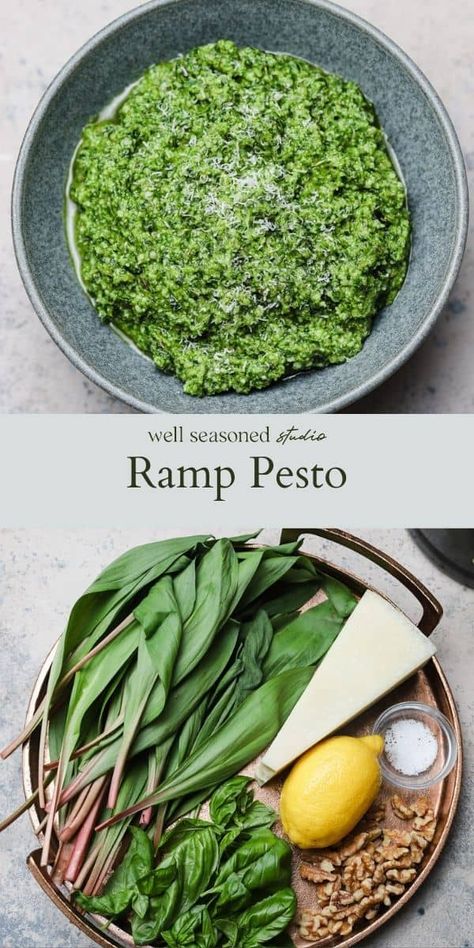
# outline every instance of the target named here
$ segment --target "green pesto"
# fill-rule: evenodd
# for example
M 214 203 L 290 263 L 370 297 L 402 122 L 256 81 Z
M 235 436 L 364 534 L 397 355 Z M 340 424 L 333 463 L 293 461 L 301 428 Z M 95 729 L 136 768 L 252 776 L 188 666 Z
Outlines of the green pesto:
M 394 169 L 374 110 L 357 85 L 288 55 L 273 54 L 220 41 L 151 68 L 132 89 L 112 120 L 90 122 L 84 130 L 74 165 L 70 196 L 77 206 L 76 237 L 83 281 L 102 320 L 114 322 L 163 371 L 177 375 L 191 396 L 231 391 L 249 393 L 297 371 L 347 360 L 360 351 L 378 309 L 393 301 L 405 278 L 411 232 L 404 188 Z

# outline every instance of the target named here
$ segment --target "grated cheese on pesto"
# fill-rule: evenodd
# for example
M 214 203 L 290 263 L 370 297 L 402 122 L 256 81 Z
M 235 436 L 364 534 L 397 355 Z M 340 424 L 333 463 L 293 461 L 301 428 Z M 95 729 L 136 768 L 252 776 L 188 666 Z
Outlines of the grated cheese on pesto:
M 222 41 L 195 49 L 176 60 L 155 65 L 133 86 L 113 116 L 86 125 L 75 157 L 69 194 L 76 207 L 75 238 L 82 281 L 101 319 L 111 322 L 165 372 L 176 374 L 188 394 L 200 396 L 234 390 L 245 394 L 299 371 L 347 360 L 360 351 L 378 310 L 393 300 L 405 279 L 411 232 L 404 188 L 393 166 L 375 111 L 357 85 L 289 55 L 268 53 Z

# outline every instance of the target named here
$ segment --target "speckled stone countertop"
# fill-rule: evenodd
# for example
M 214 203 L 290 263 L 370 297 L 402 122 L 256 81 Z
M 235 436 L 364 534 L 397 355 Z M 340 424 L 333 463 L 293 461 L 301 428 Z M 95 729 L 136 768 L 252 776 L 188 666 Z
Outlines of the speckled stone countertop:
M 60 67 L 81 44 L 106 23 L 136 4 L 127 0 L 60 0 L 18 0 L 11 4 L 3 3 L 0 15 L 0 303 L 0 412 L 122 412 L 132 410 L 102 392 L 67 361 L 35 316 L 24 291 L 14 262 L 9 225 L 9 198 L 14 164 L 24 130 L 37 101 Z M 411 55 L 434 85 L 448 108 L 459 134 L 471 176 L 474 171 L 474 74 L 471 67 L 474 26 L 469 0 L 459 0 L 454 9 L 446 0 L 388 0 L 346 0 L 346 5 L 381 28 Z M 472 371 L 474 332 L 470 299 L 474 281 L 474 251 L 471 245 L 450 301 L 430 337 L 405 367 L 382 387 L 349 410 L 364 412 L 474 412 L 474 375 Z
M 363 944 L 373 948 L 474 948 L 472 917 L 474 886 L 472 855 L 474 848 L 474 710 L 472 692 L 474 660 L 474 590 L 465 589 L 439 572 L 418 549 L 407 532 L 400 530 L 364 530 L 364 537 L 393 556 L 422 579 L 443 604 L 445 615 L 434 636 L 440 659 L 457 701 L 463 727 L 466 757 L 463 791 L 458 815 L 444 854 L 426 883 L 400 914 L 377 935 Z M 137 530 L 31 531 L 0 532 L 2 587 L 0 622 L 0 747 L 21 728 L 30 689 L 47 652 L 63 628 L 68 607 L 104 565 L 132 545 L 156 539 L 156 535 Z M 0 946 L 6 948 L 87 948 L 93 944 L 72 927 L 33 882 L 25 866 L 25 857 L 34 847 L 34 839 L 27 815 L 0 836 Z M 393 597 L 409 614 L 413 605 L 405 592 L 401 598 L 392 580 L 382 581 L 380 571 L 350 554 L 330 551 L 331 558 L 353 569 Z M 0 765 L 0 813 L 1 817 L 22 801 L 19 758 L 17 754 Z M 307 543 L 307 549 L 329 554 L 329 544 L 313 539 Z M 267 531 L 261 539 L 276 543 L 276 531 Z M 233 527 L 235 533 L 247 532 L 249 525 Z M 216 535 L 225 532 L 216 527 Z

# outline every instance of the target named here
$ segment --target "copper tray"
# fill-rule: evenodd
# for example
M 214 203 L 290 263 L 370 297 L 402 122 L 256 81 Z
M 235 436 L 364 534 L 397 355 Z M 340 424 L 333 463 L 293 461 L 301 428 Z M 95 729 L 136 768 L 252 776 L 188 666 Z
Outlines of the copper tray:
M 418 875 L 401 897 L 372 921 L 366 923 L 349 936 L 324 939 L 323 948 L 348 948 L 364 940 L 392 918 L 409 900 L 431 872 L 445 845 L 455 814 L 460 793 L 462 773 L 462 739 L 459 719 L 453 696 L 438 660 L 434 657 L 422 670 L 359 718 L 346 730 L 355 734 L 367 733 L 382 709 L 402 700 L 418 700 L 436 707 L 445 714 L 454 729 L 459 749 L 456 765 L 444 781 L 427 792 L 438 820 L 437 830 Z M 442 608 L 426 587 L 399 563 L 365 541 L 340 530 L 300 528 L 282 530 L 280 542 L 292 542 L 307 532 L 329 540 L 359 554 L 386 571 L 413 595 L 422 608 L 422 616 L 418 624 L 421 631 L 428 637 L 442 618 Z M 53 883 L 48 869 L 40 866 L 41 849 L 37 849 L 28 856 L 27 864 L 35 879 L 53 902 L 81 932 L 103 948 L 133 945 L 131 936 L 116 925 L 103 929 L 104 920 L 97 916 L 84 916 L 76 910 L 70 900 L 67 886 L 60 887 Z M 38 737 L 36 732 L 23 747 L 23 778 L 25 793 L 29 795 L 36 790 L 38 778 Z M 358 597 L 372 587 L 354 574 L 322 558 L 306 554 L 327 573 L 345 582 Z M 297 892 L 299 909 L 315 906 L 315 894 L 313 884 L 302 881 L 299 874 L 299 857 L 295 853 L 293 882 Z M 54 652 L 54 648 L 41 669 L 31 697 L 26 720 L 30 720 L 45 692 L 49 672 Z M 257 791 L 259 797 L 277 808 L 280 787 L 276 781 L 271 786 Z M 42 816 L 36 805 L 29 810 L 35 832 L 41 838 L 39 827 Z M 297 948 L 307 948 L 311 943 L 300 938 L 293 927 L 291 934 Z M 390 797 L 394 788 L 382 788 L 382 796 Z M 250 774 L 256 762 L 244 770 Z M 388 806 L 386 822 L 390 822 Z M 404 792 L 408 800 L 411 794 Z M 398 821 L 393 817 L 394 826 Z

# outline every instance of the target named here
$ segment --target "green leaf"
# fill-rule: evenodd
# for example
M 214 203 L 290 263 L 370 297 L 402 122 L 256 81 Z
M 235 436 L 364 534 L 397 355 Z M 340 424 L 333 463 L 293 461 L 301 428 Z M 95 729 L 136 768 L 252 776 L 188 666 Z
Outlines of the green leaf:
M 114 620 L 137 593 L 165 573 L 182 554 L 194 549 L 198 544 L 204 542 L 206 538 L 202 535 L 155 542 L 131 549 L 109 565 L 98 577 L 74 605 L 55 657 L 48 684 L 48 690 L 54 689 L 62 669 L 63 658 L 77 649 L 81 642 L 87 640 L 88 649 L 108 630 Z
M 118 749 L 109 791 L 109 806 L 115 806 L 121 779 L 126 760 L 152 689 L 158 676 L 155 664 L 151 659 L 145 632 L 142 626 L 140 633 L 136 665 L 127 679 L 125 686 L 124 705 L 124 716 L 122 733 Z M 163 705 L 165 700 L 165 690 L 163 686 Z
M 262 606 L 270 618 L 284 614 L 296 612 L 314 596 L 322 584 L 319 579 L 314 579 L 309 582 L 306 582 L 290 586 L 274 598 L 263 600 Z
M 169 850 L 155 872 L 159 872 L 171 866 L 175 866 L 176 876 L 170 887 L 157 898 L 154 889 L 154 872 L 138 882 L 138 888 L 146 895 L 150 895 L 150 909 L 145 919 L 132 923 L 132 929 L 135 941 L 140 944 L 155 940 L 161 932 L 172 927 L 178 917 L 189 910 L 198 900 L 207 887 L 216 870 L 219 859 L 219 852 L 215 832 L 210 823 L 203 823 L 202 827 L 193 827 L 192 832 L 182 834 L 173 842 L 169 835 L 166 844 Z
M 191 751 L 203 725 L 205 719 L 208 703 L 208 694 L 204 698 L 197 707 L 183 724 L 176 737 L 169 755 L 166 768 L 163 776 L 165 780 L 175 772 Z
M 263 677 L 261 666 L 273 635 L 273 629 L 265 613 L 260 610 L 253 620 L 242 625 L 240 635 L 243 640 L 243 645 L 237 658 L 228 668 L 210 700 L 206 715 L 192 749 L 196 751 L 235 711 L 251 691 L 255 690 L 262 681 Z M 182 815 L 201 802 L 204 797 L 200 794 L 184 804 L 184 811 L 178 800 L 171 806 L 170 813 Z
M 281 580 L 284 576 L 298 560 L 298 556 L 271 555 L 270 554 L 263 558 L 239 603 L 239 610 L 242 610 L 264 593 L 269 588 Z
M 264 677 L 264 660 L 270 648 L 274 633 L 272 625 L 266 612 L 260 609 L 252 619 L 242 624 L 241 629 L 241 637 L 243 641 L 243 646 L 240 656 L 240 660 L 242 664 L 242 670 L 238 680 L 236 702 L 237 706 L 250 693 L 260 685 Z
M 278 554 L 291 556 L 298 553 L 303 541 L 299 538 L 298 540 L 269 546 L 263 548 L 264 550 L 265 556 L 272 556 Z
M 231 543 L 235 547 L 244 547 L 249 542 L 256 539 L 261 532 L 261 528 L 255 531 L 256 532 L 241 535 L 234 537 L 229 538 Z
M 236 699 L 238 684 L 236 675 L 229 683 L 223 693 L 222 693 L 215 704 L 212 699 L 216 696 L 211 693 L 209 697 L 209 709 L 200 731 L 196 739 L 193 750 L 195 750 L 203 744 L 229 717 L 233 712 L 236 706 Z
M 118 673 L 111 679 L 109 687 L 102 693 L 101 700 L 102 705 L 99 717 L 97 723 L 97 736 L 104 730 L 119 718 L 122 708 L 124 689 L 124 680 L 129 668 L 129 664 L 125 663 Z
M 277 820 L 277 815 L 274 810 L 266 805 L 262 801 L 255 800 L 245 812 L 241 818 L 236 821 L 237 825 L 241 825 L 242 829 L 248 832 L 249 830 L 264 827 L 271 828 Z
M 137 649 L 140 633 L 140 629 L 137 623 L 132 621 L 122 632 L 120 636 L 114 639 L 76 674 L 69 703 L 61 754 L 62 767 L 66 766 L 79 740 L 83 718 L 85 714 L 91 707 L 96 699 L 109 685 L 110 679 L 114 677 Z
M 264 554 L 264 550 L 258 550 L 254 551 L 241 553 L 238 558 L 238 573 L 237 584 L 231 608 L 232 613 L 238 606 L 249 585 L 252 581 L 262 561 Z
M 238 626 L 234 623 L 227 623 L 209 649 L 189 676 L 184 679 L 180 684 L 172 688 L 166 708 L 163 714 L 160 710 L 159 696 L 152 694 L 143 717 L 143 724 L 144 728 L 156 721 L 156 730 L 155 735 L 158 742 L 174 733 L 184 720 L 191 713 L 207 691 L 220 679 L 235 649 L 238 636 Z
M 178 686 L 172 689 L 164 713 L 156 720 L 146 723 L 154 713 L 151 697 L 143 716 L 141 729 L 131 747 L 129 756 L 132 757 L 151 747 L 164 747 L 167 741 L 174 736 L 202 699 L 222 673 L 234 651 L 237 638 L 237 630 L 234 626 L 226 634 L 219 637 L 214 643 L 212 649 L 201 661 L 193 673 Z M 95 759 L 84 771 L 84 786 L 113 769 L 116 761 L 120 740 L 120 734 L 96 755 Z
M 243 842 L 225 863 L 220 868 L 212 890 L 217 896 L 216 908 L 221 912 L 223 908 L 233 912 L 251 903 L 255 892 L 271 892 L 289 884 L 291 880 L 291 847 L 283 840 L 275 836 L 269 829 L 261 829 Z
M 182 638 L 182 623 L 175 596 L 173 582 L 169 576 L 165 576 L 155 584 L 133 613 L 144 630 L 146 650 L 149 658 L 149 672 L 145 671 L 146 664 L 144 659 L 141 675 L 150 675 L 150 689 L 157 677 L 159 682 L 154 695 L 154 709 L 158 716 L 165 704 L 172 683 L 175 665 Z M 140 678 L 136 684 L 140 690 Z M 145 690 L 145 679 L 141 688 Z
M 150 805 L 154 805 L 205 789 L 210 790 L 240 770 L 257 756 L 273 740 L 314 674 L 313 667 L 294 669 L 281 674 L 265 683 L 245 700 L 233 716 L 218 729 L 156 792 L 114 819 L 114 821 Z
M 134 913 L 131 922 L 133 940 L 136 945 L 147 945 L 155 941 L 162 932 L 172 925 L 177 915 L 176 909 L 179 903 L 184 880 L 180 877 L 179 868 L 175 865 L 176 876 L 170 885 L 159 896 L 150 898 L 149 909 L 145 917 L 141 918 Z
M 346 618 L 351 614 L 357 604 L 357 599 L 348 587 L 339 580 L 321 573 L 321 584 L 326 595 L 336 611 L 341 617 Z
M 75 896 L 76 903 L 86 911 L 96 912 L 110 918 L 120 915 L 131 906 L 136 890 L 136 884 L 141 877 L 147 875 L 152 870 L 154 857 L 153 846 L 146 833 L 135 827 L 131 827 L 132 841 L 130 846 L 122 861 L 107 884 L 101 896 L 90 897 L 78 892 Z M 174 870 L 169 868 L 167 885 L 172 883 L 174 876 Z
M 196 575 L 196 599 L 194 609 L 184 627 L 181 644 L 174 670 L 174 684 L 177 684 L 190 673 L 207 652 L 216 635 L 219 628 L 229 617 L 230 608 L 236 591 L 238 578 L 238 564 L 235 552 L 228 540 L 218 540 L 204 556 L 198 565 Z
M 243 830 L 239 827 L 233 827 L 224 832 L 220 838 L 219 843 L 221 858 L 221 860 L 229 855 L 235 849 L 236 845 L 243 837 Z
M 266 677 L 272 677 L 285 669 L 316 664 L 328 650 L 341 630 L 345 620 L 334 608 L 331 602 L 327 600 L 301 613 L 287 625 L 275 633 L 267 655 L 264 662 L 264 672 Z
M 49 753 L 52 760 L 58 760 L 61 752 L 61 748 L 64 737 L 64 733 L 67 714 L 68 709 L 66 703 L 52 713 L 49 720 L 48 739 L 48 743 Z
M 173 859 L 181 869 L 184 882 L 184 886 L 181 899 L 180 913 L 184 912 L 193 906 L 207 888 L 218 867 L 219 859 L 219 849 L 214 829 L 208 823 L 207 827 L 189 834 L 181 845 L 173 847 Z
M 187 841 L 190 835 L 205 830 L 210 826 L 209 822 L 204 820 L 187 818 L 181 820 L 176 823 L 164 834 L 160 843 L 159 850 L 160 856 L 167 855 Z
M 288 887 L 274 893 L 247 908 L 239 917 L 239 948 L 256 948 L 260 945 L 270 942 L 286 930 L 294 917 L 297 905 L 295 894 L 292 889 Z
M 253 792 L 248 789 L 252 778 L 240 775 L 229 780 L 217 789 L 213 794 L 210 801 L 210 815 L 213 823 L 229 831 L 236 829 L 239 833 L 264 827 L 270 828 L 276 821 L 277 817 L 275 811 L 259 801 L 254 800 Z
M 161 936 L 170 948 L 185 948 L 215 948 L 218 943 L 218 933 L 213 924 L 207 907 L 198 905 L 178 917 L 171 930 L 162 932 Z
M 196 564 L 193 559 L 187 567 L 176 575 L 173 580 L 174 592 L 178 607 L 182 623 L 185 623 L 190 617 L 194 609 L 196 598 Z
M 226 939 L 223 943 L 226 948 L 239 948 L 239 930 L 238 921 L 234 918 L 217 918 L 213 916 L 213 921 L 216 928 L 224 935 Z
M 251 778 L 239 775 L 227 781 L 215 791 L 210 800 L 210 816 L 212 821 L 216 824 L 223 827 L 227 827 L 231 824 L 235 824 L 235 815 L 244 813 L 253 799 L 253 794 L 249 793 L 248 788 Z
M 137 593 L 169 569 L 183 553 L 194 548 L 205 539 L 201 535 L 149 544 L 129 550 L 106 568 L 73 606 L 66 628 L 57 646 L 49 675 L 41 722 L 39 754 L 39 783 L 41 788 L 44 782 L 44 762 L 49 712 L 56 688 L 63 674 L 90 651 L 99 640 L 112 626 L 114 622 L 125 615 L 127 606 Z M 44 849 L 46 855 L 49 846 L 54 817 L 54 805 L 46 829 Z M 62 774 L 58 772 L 57 788 Z

